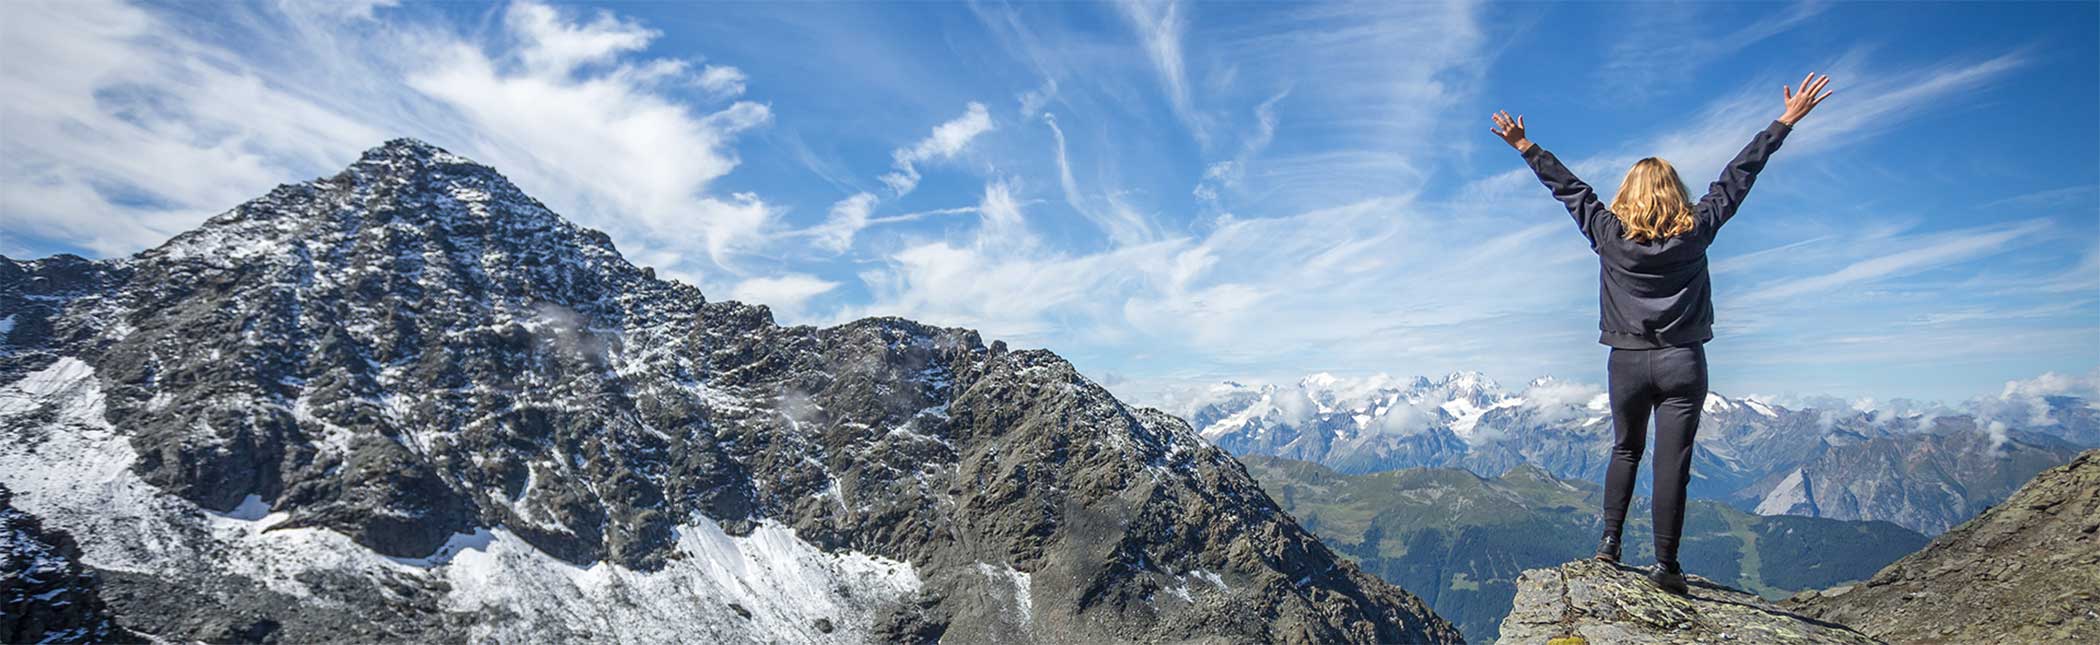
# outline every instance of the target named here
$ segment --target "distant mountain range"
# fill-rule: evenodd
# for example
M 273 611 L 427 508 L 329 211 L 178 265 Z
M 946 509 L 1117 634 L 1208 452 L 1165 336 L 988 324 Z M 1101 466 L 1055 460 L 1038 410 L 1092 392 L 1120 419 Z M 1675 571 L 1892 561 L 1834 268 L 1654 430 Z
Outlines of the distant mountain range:
M 1930 535 L 1943 531 L 1999 500 L 2037 471 L 2069 460 L 2080 448 L 2100 444 L 2100 411 L 2085 397 L 2023 394 L 2009 390 L 2005 395 L 1972 403 L 1965 409 L 1938 407 L 1897 412 L 1830 407 L 1791 408 L 1766 400 L 1709 395 L 1695 454 L 1692 494 L 1760 513 L 1894 522 Z M 1511 393 L 1480 373 L 1460 372 L 1439 379 L 1343 378 L 1319 373 L 1285 385 L 1216 384 L 1179 409 L 1204 437 L 1237 455 L 1266 455 L 1316 462 L 1344 473 L 1367 473 L 1415 467 L 1458 467 L 1494 478 L 1521 464 L 1533 464 L 1560 478 L 1601 482 L 1613 430 L 1605 395 L 1595 386 L 1542 377 Z M 1646 491 L 1647 469 L 1643 467 L 1639 486 Z
M 1242 456 L 1249 470 L 1305 526 L 1365 569 L 1426 598 L 1438 614 L 1457 624 L 1471 642 L 1492 642 L 1516 592 L 1516 578 L 1524 571 L 1590 556 L 1595 545 L 1602 492 L 1599 484 L 1558 479 L 1533 464 L 1518 465 L 1493 480 L 1456 468 L 1417 468 L 1347 476 L 1319 464 L 1261 456 Z M 1891 523 L 1750 514 L 1712 500 L 1695 500 L 1688 508 L 1680 558 L 1691 572 L 1777 600 L 1799 591 L 1862 580 L 1928 542 L 1926 536 Z M 1624 558 L 1630 565 L 1652 563 L 1649 510 L 1643 497 L 1629 513 Z

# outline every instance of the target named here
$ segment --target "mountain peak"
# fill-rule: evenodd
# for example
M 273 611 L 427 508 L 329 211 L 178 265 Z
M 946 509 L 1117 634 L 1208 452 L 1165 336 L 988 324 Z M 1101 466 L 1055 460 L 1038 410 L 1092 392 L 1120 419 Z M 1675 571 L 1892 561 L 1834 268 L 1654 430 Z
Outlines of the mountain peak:
M 1497 388 L 1498 384 L 1482 372 L 1469 370 L 1452 372 L 1446 376 L 1439 382 L 1444 385 L 1476 390 L 1487 390 Z
M 360 156 L 360 161 L 394 158 L 442 159 L 463 161 L 467 163 L 474 163 L 464 158 L 436 145 L 411 137 L 399 137 L 382 142 L 380 145 L 365 150 Z

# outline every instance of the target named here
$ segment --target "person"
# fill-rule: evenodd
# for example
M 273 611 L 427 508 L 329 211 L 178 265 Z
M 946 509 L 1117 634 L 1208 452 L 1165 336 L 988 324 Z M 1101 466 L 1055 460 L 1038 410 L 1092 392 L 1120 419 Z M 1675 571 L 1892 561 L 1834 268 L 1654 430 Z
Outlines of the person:
M 1608 207 L 1551 153 L 1528 139 L 1524 117 L 1496 112 L 1492 131 L 1517 150 L 1554 197 L 1564 204 L 1600 262 L 1600 343 L 1611 347 L 1607 361 L 1608 395 L 1615 436 L 1606 476 L 1602 534 L 1595 558 L 1618 563 L 1621 533 L 1651 415 L 1655 420 L 1653 530 L 1657 563 L 1646 574 L 1659 586 L 1678 595 L 1689 592 L 1677 557 L 1695 438 L 1708 388 L 1708 366 L 1704 343 L 1711 339 L 1714 319 L 1707 252 L 1718 231 L 1736 214 L 1757 176 L 1796 124 L 1833 92 L 1823 92 L 1829 78 L 1810 73 L 1798 88 L 1783 84 L 1784 113 L 1755 136 L 1723 170 L 1706 195 L 1694 203 L 1673 166 L 1658 157 L 1642 158 L 1631 167 Z

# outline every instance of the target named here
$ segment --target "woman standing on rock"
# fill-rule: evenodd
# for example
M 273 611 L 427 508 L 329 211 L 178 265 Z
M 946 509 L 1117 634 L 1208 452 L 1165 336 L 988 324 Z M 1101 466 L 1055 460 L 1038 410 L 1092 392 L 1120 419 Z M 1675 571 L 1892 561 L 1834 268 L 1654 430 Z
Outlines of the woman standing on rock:
M 1494 132 L 1518 151 L 1557 199 L 1564 203 L 1600 260 L 1601 343 L 1611 347 L 1608 363 L 1608 393 L 1616 435 L 1607 472 L 1602 536 L 1596 558 L 1616 563 L 1620 554 L 1620 537 L 1651 415 L 1656 419 L 1653 515 L 1656 562 L 1648 577 L 1674 594 L 1688 592 L 1677 554 L 1694 441 L 1708 387 L 1708 366 L 1703 344 L 1712 338 L 1713 310 L 1706 252 L 1719 229 L 1733 217 L 1771 154 L 1777 150 L 1794 125 L 1831 94 L 1822 91 L 1829 78 L 1811 73 L 1797 90 L 1783 85 L 1784 114 L 1761 131 L 1728 165 L 1706 195 L 1694 204 L 1673 166 L 1658 157 L 1642 158 L 1629 170 L 1609 208 L 1557 158 L 1527 139 L 1523 118 L 1496 113 Z

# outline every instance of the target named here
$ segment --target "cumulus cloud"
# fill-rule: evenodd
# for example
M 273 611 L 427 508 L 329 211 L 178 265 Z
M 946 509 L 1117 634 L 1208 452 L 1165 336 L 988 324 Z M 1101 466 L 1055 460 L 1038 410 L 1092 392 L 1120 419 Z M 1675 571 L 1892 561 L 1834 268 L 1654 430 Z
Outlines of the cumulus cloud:
M 1968 406 L 1980 419 L 2008 423 L 2021 427 L 2034 427 L 2054 425 L 2059 422 L 2054 415 L 2055 407 L 2049 399 L 2060 397 L 2073 397 L 2082 399 L 2087 407 L 2100 409 L 2100 367 L 2082 375 L 2047 372 L 2034 378 L 2008 381 L 1996 396 L 1979 397 L 1970 401 Z
M 722 65 L 707 65 L 697 79 L 698 86 L 718 96 L 729 97 L 741 95 L 745 90 L 746 77 L 738 68 Z
M 1520 394 L 1527 404 L 1542 410 L 1571 414 L 1586 410 L 1597 397 L 1605 393 L 1603 388 L 1595 384 L 1550 378 L 1536 380 Z
M 661 91 L 659 79 L 686 74 L 683 61 L 620 59 L 644 47 L 659 34 L 603 12 L 586 21 L 566 16 L 553 7 L 521 2 L 510 6 L 504 22 L 516 49 L 491 53 L 489 46 L 461 41 L 434 48 L 430 62 L 407 77 L 409 86 L 456 109 L 477 131 L 505 138 L 487 143 L 506 172 L 523 172 L 559 186 L 589 212 L 621 214 L 609 222 L 651 244 L 701 246 L 715 265 L 730 265 L 730 251 L 757 240 L 778 211 L 750 192 L 720 197 L 705 191 L 711 182 L 731 171 L 739 161 L 728 145 L 736 135 L 771 121 L 769 107 L 743 100 L 713 112 L 701 112 Z
M 958 155 L 978 136 L 995 129 L 986 106 L 980 103 L 969 102 L 963 115 L 936 126 L 928 136 L 911 146 L 893 151 L 893 172 L 885 174 L 879 178 L 898 195 L 908 194 L 915 189 L 921 177 L 917 166 L 923 163 L 952 159 Z

